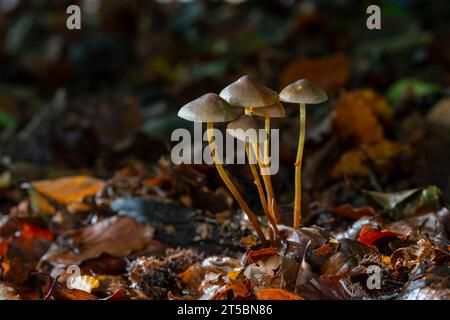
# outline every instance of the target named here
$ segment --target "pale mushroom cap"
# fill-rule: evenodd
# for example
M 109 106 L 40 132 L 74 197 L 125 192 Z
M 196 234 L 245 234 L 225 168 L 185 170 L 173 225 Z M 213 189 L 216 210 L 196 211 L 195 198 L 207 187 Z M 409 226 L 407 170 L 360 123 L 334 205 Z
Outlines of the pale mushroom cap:
M 233 106 L 246 107 L 263 107 L 272 105 L 278 101 L 278 93 L 266 87 L 247 75 L 245 75 L 223 89 L 220 93 L 221 97 Z
M 227 126 L 227 132 L 233 136 L 237 139 L 245 142 L 246 141 L 252 143 L 258 141 L 259 130 L 261 128 L 256 119 L 256 118 L 250 115 L 242 115 L 240 118 L 231 122 Z
M 252 114 L 259 116 L 265 117 L 276 118 L 284 118 L 285 116 L 285 110 L 283 106 L 280 101 L 277 101 L 274 105 L 266 107 L 256 108 L 252 109 Z
M 226 122 L 234 120 L 238 117 L 238 113 L 236 108 L 231 107 L 228 103 L 216 94 L 212 93 L 208 93 L 188 103 L 181 108 L 178 113 L 178 116 L 186 120 L 196 122 L 210 122 L 214 123 L 219 122 Z
M 317 104 L 325 102 L 328 98 L 326 92 L 311 81 L 306 79 L 301 79 L 284 88 L 279 95 L 281 101 L 285 102 L 294 103 Z

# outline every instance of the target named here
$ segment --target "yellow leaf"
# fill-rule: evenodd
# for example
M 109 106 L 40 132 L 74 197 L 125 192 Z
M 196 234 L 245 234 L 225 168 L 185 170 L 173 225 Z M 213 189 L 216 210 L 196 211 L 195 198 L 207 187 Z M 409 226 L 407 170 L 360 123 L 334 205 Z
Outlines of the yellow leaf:
M 387 140 L 383 140 L 375 144 L 353 149 L 342 154 L 336 165 L 334 167 L 331 173 L 332 178 L 337 178 L 346 175 L 365 176 L 370 172 L 366 164 L 369 160 L 375 168 L 382 169 L 387 165 L 395 158 L 400 155 L 407 155 L 412 152 L 412 148 L 408 145 L 403 144 Z
M 365 157 L 361 151 L 357 149 L 358 150 L 351 150 L 341 155 L 341 156 L 337 163 L 334 167 L 331 173 L 331 177 L 336 178 L 341 177 L 346 175 L 365 176 L 368 174 L 368 169 L 364 163 Z
M 95 195 L 103 186 L 104 182 L 101 180 L 87 176 L 76 176 L 72 177 L 66 177 L 50 180 L 43 180 L 32 182 L 30 192 L 33 209 L 38 212 L 46 214 L 54 214 L 54 209 L 45 198 L 47 197 L 54 200 L 59 203 L 66 205 L 75 202 L 81 202 L 86 197 Z

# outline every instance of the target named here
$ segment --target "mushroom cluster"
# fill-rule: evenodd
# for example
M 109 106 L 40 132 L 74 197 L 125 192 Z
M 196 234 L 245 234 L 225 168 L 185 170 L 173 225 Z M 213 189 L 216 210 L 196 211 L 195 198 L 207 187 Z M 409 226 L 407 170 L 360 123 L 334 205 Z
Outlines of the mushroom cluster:
M 270 127 L 271 118 L 285 118 L 285 110 L 281 102 L 300 104 L 300 130 L 297 156 L 295 164 L 295 193 L 293 226 L 298 229 L 301 224 L 301 168 L 305 135 L 305 105 L 322 103 L 327 100 L 326 92 L 309 80 L 301 79 L 287 86 L 279 94 L 256 81 L 253 77 L 245 75 L 223 89 L 220 94 L 208 93 L 182 107 L 178 112 L 178 116 L 189 121 L 207 123 L 207 135 L 212 157 L 218 172 L 223 181 L 254 227 L 261 240 L 266 242 L 266 237 L 256 215 L 250 208 L 226 172 L 217 151 L 214 134 L 214 123 L 228 122 L 227 129 L 237 139 L 244 142 L 247 158 L 268 224 L 270 241 L 274 242 L 279 234 L 277 224 L 281 223 L 279 207 L 274 194 L 270 171 Z M 249 128 L 257 132 L 261 129 L 265 130 L 264 149 L 260 151 L 258 136 L 246 134 Z M 260 126 L 257 117 L 264 117 L 264 126 Z M 244 108 L 245 114 L 240 116 L 239 108 Z M 250 160 L 253 155 L 256 159 L 256 165 Z M 265 192 L 259 176 L 259 172 L 262 178 Z

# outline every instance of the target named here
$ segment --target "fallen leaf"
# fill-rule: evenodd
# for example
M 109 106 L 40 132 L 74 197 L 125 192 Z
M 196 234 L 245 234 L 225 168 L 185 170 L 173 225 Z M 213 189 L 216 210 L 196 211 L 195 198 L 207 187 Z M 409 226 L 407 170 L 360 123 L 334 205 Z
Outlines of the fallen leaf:
M 231 285 L 231 289 L 233 292 L 234 298 L 239 299 L 245 298 L 249 296 L 250 294 L 250 292 L 246 286 L 243 281 L 234 279 L 226 278 L 226 281 Z
M 329 255 L 329 254 L 333 253 L 334 250 L 333 249 L 330 245 L 326 244 L 312 251 L 314 253 L 318 255 L 325 256 Z
M 278 254 L 277 253 L 277 248 L 267 248 L 263 249 L 254 251 L 250 251 L 247 256 L 248 257 L 248 261 L 250 264 L 255 263 L 261 259 L 265 257 L 266 257 Z
M 263 290 L 259 290 L 256 294 L 258 300 L 304 300 L 302 297 L 295 295 L 288 291 L 280 289 L 261 289 Z
M 49 241 L 53 241 L 53 236 L 52 232 L 48 229 L 42 229 L 35 226 L 29 223 L 25 223 L 22 225 L 21 232 L 21 236 L 29 239 L 36 238 L 44 239 Z
M 102 180 L 86 176 L 75 176 L 73 177 L 66 177 L 50 180 L 45 180 L 35 181 L 31 183 L 30 193 L 32 206 L 35 211 L 41 213 L 51 214 L 55 212 L 54 207 L 47 201 L 47 197 L 59 203 L 67 205 L 73 202 L 81 202 L 86 197 L 95 195 L 102 187 L 104 183 Z
M 448 264 L 440 266 L 433 265 L 429 262 L 425 261 L 414 269 L 410 275 L 410 279 L 404 288 L 400 298 L 406 300 L 450 300 L 450 289 L 448 284 L 448 280 L 450 277 L 450 265 Z
M 387 90 L 386 95 L 390 101 L 396 102 L 405 97 L 409 95 L 413 95 L 418 97 L 422 97 L 436 92 L 440 90 L 440 86 L 432 83 L 429 83 L 417 78 L 403 78 L 393 83 Z
M 112 217 L 103 220 L 93 225 L 89 225 L 78 230 L 67 232 L 64 236 L 72 241 L 74 249 L 67 248 L 50 250 L 43 259 L 55 266 L 65 266 L 73 264 L 79 264 L 86 260 L 96 258 L 103 254 L 107 254 L 114 257 L 121 257 L 153 245 L 155 250 L 161 250 L 161 246 L 153 238 L 154 228 L 148 225 L 139 224 L 131 218 L 127 217 Z
M 346 218 L 351 220 L 355 220 L 359 219 L 364 216 L 373 216 L 377 214 L 373 208 L 371 207 L 354 208 L 354 207 L 348 204 L 343 204 L 333 209 L 334 212 Z
M 390 193 L 386 193 L 375 191 L 371 191 L 363 190 L 364 193 L 368 195 L 371 200 L 372 200 L 382 208 L 381 214 L 388 217 L 393 220 L 398 220 L 412 216 L 416 214 L 437 210 L 438 210 L 445 206 L 443 202 L 442 193 L 438 187 L 434 186 L 429 186 L 421 188 L 411 189 Z
M 376 104 L 372 101 L 374 99 L 368 99 L 366 91 L 362 90 L 354 90 L 342 94 L 334 110 L 334 122 L 339 138 L 352 142 L 356 145 L 374 143 L 382 141 L 384 138 L 384 130 L 376 114 L 385 114 L 384 107 L 379 107 L 381 110 L 377 110 Z
M 348 274 L 367 254 L 377 254 L 378 252 L 376 248 L 371 246 L 366 245 L 358 241 L 347 239 L 342 239 L 339 243 L 340 248 L 339 248 L 338 252 L 333 255 L 325 261 L 321 268 L 321 274 L 329 276 L 344 276 Z
M 369 224 L 361 229 L 360 234 L 358 240 L 359 241 L 367 245 L 373 245 L 379 247 L 388 243 L 388 242 L 399 238 L 399 236 L 395 233 L 388 231 L 382 231 L 373 229 Z
M 340 276 L 333 276 L 321 275 L 323 276 L 315 277 L 311 278 L 307 283 L 301 284 L 296 286 L 296 293 L 301 293 L 302 297 L 307 300 L 350 300 L 350 297 L 340 282 Z

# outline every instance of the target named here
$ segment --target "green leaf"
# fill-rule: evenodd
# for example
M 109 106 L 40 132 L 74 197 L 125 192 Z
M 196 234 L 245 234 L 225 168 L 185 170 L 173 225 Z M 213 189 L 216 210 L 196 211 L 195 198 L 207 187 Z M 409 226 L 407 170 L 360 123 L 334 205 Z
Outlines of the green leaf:
M 400 203 L 405 200 L 412 195 L 421 189 L 415 188 L 417 189 L 411 189 L 398 192 L 390 193 L 386 193 L 375 191 L 363 191 L 367 194 L 380 206 L 385 210 L 394 209 Z
M 395 102 L 409 93 L 413 93 L 416 97 L 422 97 L 436 92 L 441 89 L 439 85 L 434 84 L 426 82 L 420 79 L 414 78 L 405 78 L 395 82 L 388 90 L 386 96 L 390 101 Z
M 366 195 L 382 209 L 381 215 L 393 220 L 399 220 L 421 213 L 428 211 L 435 211 L 440 209 L 445 206 L 441 190 L 435 186 L 429 186 L 427 187 L 412 189 L 391 193 L 387 193 L 363 190 Z
M 17 125 L 18 121 L 17 117 L 14 116 L 8 113 L 1 111 L 0 112 L 0 126 L 5 127 L 3 128 L 9 129 L 14 127 Z

